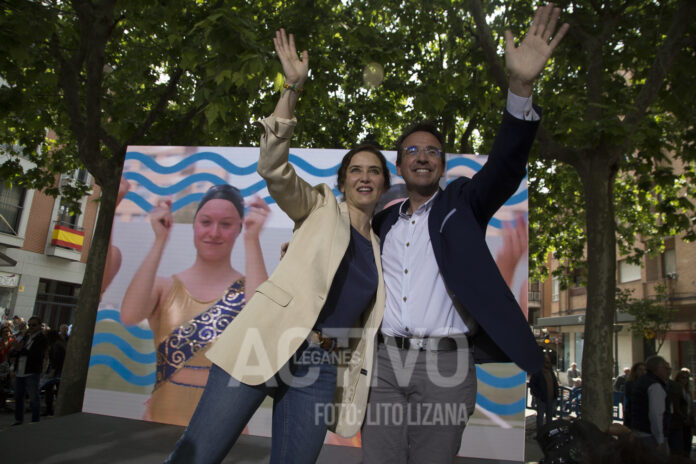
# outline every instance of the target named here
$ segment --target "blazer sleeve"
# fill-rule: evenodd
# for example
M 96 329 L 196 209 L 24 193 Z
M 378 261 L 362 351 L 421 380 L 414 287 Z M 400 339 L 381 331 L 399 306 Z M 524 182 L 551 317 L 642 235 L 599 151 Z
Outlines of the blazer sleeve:
M 460 184 L 471 192 L 469 199 L 473 211 L 480 225 L 484 229 L 494 214 L 515 192 L 526 175 L 526 167 L 530 151 L 539 125 L 539 121 L 526 121 L 514 117 L 506 109 L 490 154 L 487 161 L 478 173 L 474 175 L 470 182 Z M 541 108 L 535 106 L 536 113 L 541 114 Z
M 270 194 L 284 212 L 294 221 L 296 229 L 313 209 L 325 203 L 324 193 L 321 189 L 313 187 L 297 175 L 293 167 L 288 161 L 291 137 L 296 125 L 296 119 L 284 119 L 271 116 L 254 123 L 263 129 L 260 145 L 260 154 L 257 171 L 265 180 Z

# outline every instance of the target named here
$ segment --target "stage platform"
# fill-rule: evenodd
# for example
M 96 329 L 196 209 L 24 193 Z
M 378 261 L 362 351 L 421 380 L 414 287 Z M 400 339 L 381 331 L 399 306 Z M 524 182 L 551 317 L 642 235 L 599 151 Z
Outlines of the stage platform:
M 163 462 L 182 432 L 183 427 L 85 413 L 81 413 L 60 417 L 43 417 L 39 423 L 28 423 L 18 426 L 11 426 L 13 419 L 11 413 L 3 411 L 0 426 L 0 454 L 2 462 L 17 464 L 57 464 L 61 463 L 80 464 L 124 463 L 139 464 Z M 270 438 L 243 435 L 223 463 L 254 464 L 267 463 L 270 455 Z M 329 445 L 325 445 L 317 462 L 321 464 L 356 464 L 361 462 L 361 450 L 356 448 Z M 481 464 L 500 464 L 500 461 L 457 458 L 456 463 Z

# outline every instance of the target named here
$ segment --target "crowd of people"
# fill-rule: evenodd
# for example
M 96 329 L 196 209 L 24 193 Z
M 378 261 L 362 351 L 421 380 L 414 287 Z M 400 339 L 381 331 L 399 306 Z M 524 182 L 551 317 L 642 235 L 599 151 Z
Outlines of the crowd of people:
M 54 401 L 57 395 L 70 329 L 67 324 L 60 325 L 59 329 L 52 329 L 37 316 L 30 317 L 27 321 L 16 315 L 11 319 L 4 318 L 0 324 L 0 409 L 9 408 L 7 399 L 14 398 L 14 411 L 15 421 L 13 425 L 23 424 L 26 402 L 28 398 L 32 422 L 38 422 L 42 415 L 54 415 Z M 45 402 L 45 410 L 42 414 L 40 401 L 42 391 Z
M 694 411 L 693 380 L 689 368 L 682 368 L 672 376 L 670 364 L 660 356 L 650 356 L 643 362 L 637 362 L 631 368 L 626 367 L 613 383 L 616 397 L 621 404 L 623 424 L 620 428 L 617 422 L 613 423 L 611 434 L 621 436 L 622 441 L 633 440 L 633 450 L 638 447 L 658 459 L 679 458 L 689 459 L 692 451 L 693 432 L 696 427 L 696 415 Z M 580 373 L 575 362 L 567 372 L 568 384 L 574 387 L 566 392 L 558 387 L 559 383 L 547 355 L 544 368 L 530 377 L 529 387 L 536 404 L 538 438 L 544 442 L 548 441 L 548 430 L 561 422 L 553 420 L 557 405 L 564 413 L 579 416 L 579 408 L 568 408 L 564 405 L 572 403 L 574 394 L 581 395 Z M 631 446 L 624 444 L 620 445 L 608 443 L 607 450 L 616 448 L 617 453 L 630 451 Z M 557 404 L 562 398 L 563 404 Z

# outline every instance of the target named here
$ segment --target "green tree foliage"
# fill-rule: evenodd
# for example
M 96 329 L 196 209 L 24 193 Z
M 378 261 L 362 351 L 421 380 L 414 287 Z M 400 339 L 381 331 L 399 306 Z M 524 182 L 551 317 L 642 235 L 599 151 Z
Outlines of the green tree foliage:
M 630 330 L 641 339 L 656 340 L 657 344 L 656 353 L 658 353 L 664 343 L 667 333 L 670 329 L 676 310 L 670 304 L 667 285 L 661 284 L 656 284 L 654 288 L 656 293 L 655 298 L 648 298 L 636 299 L 631 295 L 635 292 L 631 289 L 621 289 L 617 288 L 616 295 L 616 302 L 617 310 L 629 314 L 635 318 L 631 325 Z

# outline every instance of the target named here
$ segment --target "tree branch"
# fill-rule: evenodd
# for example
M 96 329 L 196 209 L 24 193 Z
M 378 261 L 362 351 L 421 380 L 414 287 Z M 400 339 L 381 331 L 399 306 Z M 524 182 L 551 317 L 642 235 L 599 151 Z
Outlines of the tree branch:
M 627 115 L 623 122 L 626 134 L 630 134 L 636 130 L 638 125 L 645 116 L 650 105 L 656 98 L 670 69 L 682 47 L 686 36 L 686 28 L 692 22 L 696 7 L 696 3 L 692 0 L 681 0 L 668 31 L 667 36 L 657 52 L 647 76 L 646 81 L 636 98 L 633 108 Z
M 557 160 L 572 166 L 577 166 L 580 155 L 579 151 L 557 143 L 547 129 L 542 125 L 540 125 L 536 137 L 538 141 L 538 153 L 541 158 L 551 161 L 552 160 Z
M 113 154 L 117 154 L 127 146 L 122 144 L 113 136 L 102 126 L 100 130 L 99 136 L 102 142 L 109 150 Z
M 86 132 L 84 119 L 82 114 L 79 93 L 79 66 L 76 66 L 75 59 L 66 59 L 60 51 L 59 40 L 55 33 L 51 38 L 51 48 L 59 63 L 58 78 L 59 87 L 63 92 L 63 101 L 70 124 L 71 129 L 75 134 L 77 140 L 81 140 Z
M 206 104 L 199 105 L 192 108 L 184 115 L 178 123 L 172 127 L 173 128 L 155 143 L 158 145 L 168 145 L 174 135 L 180 132 L 181 128 L 190 123 L 191 120 L 202 111 L 207 106 L 207 102 Z
M 478 40 L 493 78 L 505 97 L 508 86 L 509 88 L 508 79 L 504 68 L 499 58 L 496 45 L 493 40 L 491 31 L 486 22 L 482 7 L 481 0 L 469 0 L 469 10 L 473 18 L 476 25 L 475 34 Z
M 473 151 L 470 143 L 469 142 L 471 135 L 476 128 L 480 119 L 479 114 L 475 114 L 470 117 L 469 121 L 465 130 L 461 137 L 459 153 L 465 154 L 470 153 Z
M 132 136 L 127 140 L 127 146 L 135 143 L 144 136 L 158 118 L 159 118 L 166 108 L 168 102 L 176 92 L 178 83 L 184 71 L 178 66 L 171 77 L 165 90 L 160 97 L 156 105 L 150 111 L 146 119 Z

